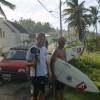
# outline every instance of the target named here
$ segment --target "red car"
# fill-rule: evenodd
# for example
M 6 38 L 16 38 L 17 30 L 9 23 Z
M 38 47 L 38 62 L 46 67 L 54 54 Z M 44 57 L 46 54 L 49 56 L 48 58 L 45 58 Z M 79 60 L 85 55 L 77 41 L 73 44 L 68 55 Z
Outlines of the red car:
M 3 78 L 18 78 L 18 79 L 20 78 L 23 79 L 21 78 L 28 79 L 29 72 L 29 68 L 27 67 L 26 56 L 27 51 L 29 47 L 23 46 L 24 47 L 20 46 L 22 47 L 15 47 L 10 49 L 6 57 L 3 58 L 0 62 L 0 77 Z

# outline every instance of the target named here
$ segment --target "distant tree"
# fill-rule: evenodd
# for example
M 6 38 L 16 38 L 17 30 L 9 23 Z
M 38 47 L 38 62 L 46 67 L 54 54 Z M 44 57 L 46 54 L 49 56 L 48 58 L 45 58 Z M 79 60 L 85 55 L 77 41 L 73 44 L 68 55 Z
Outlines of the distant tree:
M 47 22 L 48 23 L 44 23 L 43 27 L 44 29 L 44 33 L 47 33 L 48 31 L 52 31 L 52 30 L 49 23 Z
M 30 33 L 33 34 L 31 33 L 35 33 L 35 22 L 30 19 L 25 19 L 21 18 L 18 22 L 20 24 Z
M 36 32 L 37 33 L 43 32 L 43 26 L 41 22 L 37 22 L 35 26 Z
M 15 5 L 5 0 L 0 0 L 0 3 L 4 5 L 9 7 L 10 9 L 14 9 L 15 7 Z M 7 18 L 0 4 L 0 10 L 1 14 L 5 17 L 6 20 Z
M 21 18 L 18 22 L 20 24 L 27 30 L 28 30 L 29 33 L 33 34 L 43 32 L 43 33 L 47 33 L 55 30 L 56 29 L 52 28 L 48 22 L 44 23 L 39 22 L 35 23 L 32 19 L 25 19 Z
M 99 4 L 100 4 L 100 0 L 96 0 Z

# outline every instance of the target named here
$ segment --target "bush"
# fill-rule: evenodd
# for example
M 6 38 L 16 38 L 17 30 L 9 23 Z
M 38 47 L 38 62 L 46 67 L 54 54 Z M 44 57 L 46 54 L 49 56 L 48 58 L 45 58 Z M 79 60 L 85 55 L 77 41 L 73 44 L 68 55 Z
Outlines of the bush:
M 88 40 L 88 44 L 87 48 L 90 52 L 99 51 L 100 51 L 100 37 L 98 37 L 95 39 L 92 38 Z
M 95 81 L 99 81 L 100 83 L 100 77 L 99 79 L 100 75 L 100 54 L 95 53 L 91 53 L 87 54 L 89 53 L 85 53 L 81 56 L 78 56 L 73 59 L 70 61 L 68 62 L 70 63 L 81 70 L 83 72 L 87 74 L 91 77 L 91 79 Z

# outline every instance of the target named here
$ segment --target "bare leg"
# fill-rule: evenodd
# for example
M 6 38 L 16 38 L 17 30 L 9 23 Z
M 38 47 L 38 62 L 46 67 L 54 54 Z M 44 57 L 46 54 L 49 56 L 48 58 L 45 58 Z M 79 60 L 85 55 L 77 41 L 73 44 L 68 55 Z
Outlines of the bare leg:
M 55 96 L 55 100 L 64 100 L 64 93 L 63 89 L 61 90 L 56 91 Z
M 60 100 L 64 100 L 64 90 L 62 90 L 64 89 L 60 90 L 59 94 L 60 93 L 59 95 L 60 97 L 59 96 Z
M 59 91 L 55 91 L 55 100 L 60 100 L 59 95 L 60 94 Z
M 45 100 L 45 95 L 44 94 L 40 94 L 39 99 L 40 100 Z
M 32 96 L 30 100 L 36 100 L 38 99 L 34 96 Z

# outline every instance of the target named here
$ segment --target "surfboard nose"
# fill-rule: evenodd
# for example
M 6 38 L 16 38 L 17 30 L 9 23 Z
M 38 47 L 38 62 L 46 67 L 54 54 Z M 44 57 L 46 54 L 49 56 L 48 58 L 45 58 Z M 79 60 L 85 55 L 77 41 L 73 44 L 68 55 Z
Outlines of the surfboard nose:
M 88 89 L 90 92 L 99 93 L 100 91 L 99 89 L 94 82 L 89 79 L 90 81 L 89 82 Z

